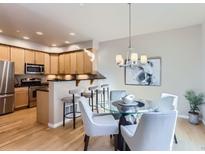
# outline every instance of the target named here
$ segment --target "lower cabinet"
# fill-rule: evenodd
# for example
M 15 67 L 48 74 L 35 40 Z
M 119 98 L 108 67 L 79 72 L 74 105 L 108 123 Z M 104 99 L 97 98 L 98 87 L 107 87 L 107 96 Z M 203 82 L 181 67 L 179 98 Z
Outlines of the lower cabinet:
M 28 105 L 28 87 L 22 87 L 18 88 L 15 88 L 15 109 L 17 109 L 23 107 L 27 107 Z

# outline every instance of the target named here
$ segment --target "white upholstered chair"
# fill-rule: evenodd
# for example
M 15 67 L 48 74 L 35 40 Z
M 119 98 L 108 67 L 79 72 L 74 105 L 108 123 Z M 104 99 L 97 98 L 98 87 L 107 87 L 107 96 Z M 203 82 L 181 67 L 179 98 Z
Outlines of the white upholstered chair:
M 177 113 L 177 111 L 172 110 L 174 111 L 164 112 L 154 112 L 144 113 L 142 116 L 140 121 L 138 125 L 135 125 L 121 126 L 121 132 L 124 139 L 130 149 L 130 150 L 137 151 L 167 151 L 172 150 L 172 146 L 175 129 L 176 125 Z
M 157 111 L 164 112 L 172 110 L 177 110 L 178 98 L 178 96 L 172 94 L 166 93 L 162 93 L 161 96 L 157 110 Z M 174 138 L 174 140 L 176 144 L 178 143 L 177 138 L 175 133 Z
M 88 145 L 89 141 L 89 137 L 101 136 L 114 135 L 115 137 L 115 145 L 116 143 L 116 134 L 118 134 L 118 123 L 114 118 L 112 115 L 106 114 L 94 114 L 91 109 L 86 99 L 87 98 L 81 97 L 79 100 L 79 105 L 83 121 L 85 134 L 85 139 L 84 137 L 85 144 L 84 149 L 86 152 Z M 116 146 L 115 147 L 116 149 Z

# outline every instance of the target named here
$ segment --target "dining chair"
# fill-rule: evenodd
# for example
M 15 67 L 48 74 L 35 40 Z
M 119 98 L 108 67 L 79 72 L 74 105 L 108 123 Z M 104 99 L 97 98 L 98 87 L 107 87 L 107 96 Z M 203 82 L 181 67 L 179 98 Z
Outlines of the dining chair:
M 89 140 L 90 137 L 102 136 L 113 135 L 115 136 L 115 149 L 116 151 L 118 128 L 118 123 L 114 118 L 112 115 L 103 113 L 99 114 L 97 114 L 93 113 L 90 107 L 87 102 L 86 98 L 82 97 L 79 100 L 79 105 L 83 121 L 85 134 L 84 143 L 85 141 L 84 150 L 85 151 L 87 151 Z
M 173 139 L 176 125 L 177 113 L 177 111 L 173 110 L 174 111 L 164 112 L 152 112 L 144 113 L 142 116 L 138 125 L 133 125 L 121 126 L 121 133 L 130 150 L 135 151 L 168 151 L 172 150 Z
M 159 103 L 158 108 L 157 110 L 161 112 L 164 112 L 172 110 L 177 110 L 178 98 L 178 96 L 172 94 L 166 93 L 162 93 L 161 96 Z M 175 133 L 174 138 L 174 140 L 176 144 L 178 143 L 177 138 Z
M 111 90 L 110 93 L 110 99 L 111 103 L 113 101 L 119 100 L 123 97 L 127 95 L 126 90 Z

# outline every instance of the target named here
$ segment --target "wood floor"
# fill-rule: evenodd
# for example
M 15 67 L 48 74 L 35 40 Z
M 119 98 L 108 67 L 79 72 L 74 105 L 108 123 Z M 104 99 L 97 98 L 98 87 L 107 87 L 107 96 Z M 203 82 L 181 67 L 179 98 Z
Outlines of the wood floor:
M 75 130 L 72 129 L 72 123 L 66 125 L 66 127 L 61 127 L 54 129 L 47 128 L 47 127 L 36 122 L 36 111 L 35 107 L 30 109 L 20 110 L 8 115 L 0 116 L 0 150 L 62 150 L 66 151 L 67 150 L 83 150 L 83 135 L 84 137 L 82 121 L 79 119 L 77 122 L 77 126 Z M 200 125 L 194 126 L 190 124 L 184 119 L 178 119 L 176 132 L 179 144 L 174 144 L 173 150 L 205 150 L 205 128 L 202 124 Z M 113 144 L 109 137 L 96 137 L 91 139 L 88 149 L 91 150 L 113 150 Z

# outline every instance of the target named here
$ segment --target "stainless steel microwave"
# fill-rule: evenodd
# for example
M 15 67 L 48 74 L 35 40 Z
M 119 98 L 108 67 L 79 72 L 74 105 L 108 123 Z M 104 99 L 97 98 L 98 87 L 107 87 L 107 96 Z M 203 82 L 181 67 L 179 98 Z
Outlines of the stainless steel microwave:
M 37 64 L 33 64 L 25 63 L 25 74 L 44 74 L 45 73 L 44 69 L 44 65 Z

